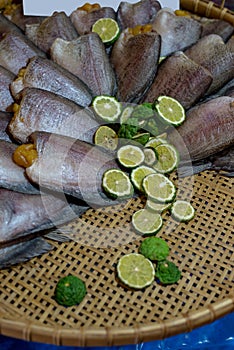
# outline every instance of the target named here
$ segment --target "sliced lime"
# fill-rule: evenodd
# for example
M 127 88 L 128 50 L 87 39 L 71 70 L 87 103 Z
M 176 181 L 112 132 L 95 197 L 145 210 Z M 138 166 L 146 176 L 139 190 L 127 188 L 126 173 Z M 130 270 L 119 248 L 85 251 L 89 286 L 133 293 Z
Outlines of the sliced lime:
M 121 257 L 118 262 L 117 267 L 117 271 L 119 279 L 125 284 L 130 287 L 137 289 L 141 289 L 146 287 L 150 285 L 154 281 L 155 275 L 155 270 L 152 262 L 141 254 L 134 253 L 130 253 Z
M 134 145 L 127 145 L 120 147 L 117 152 L 117 158 L 121 165 L 122 165 L 127 168 L 134 168 L 142 164 L 144 160 L 144 154 L 143 150 L 139 147 Z
M 143 191 L 142 186 L 142 182 L 145 176 L 150 175 L 148 174 L 156 173 L 156 171 L 152 168 L 145 165 L 141 165 L 132 170 L 130 177 L 133 184 L 136 189 L 140 191 Z
M 109 169 L 104 173 L 102 181 L 102 185 L 105 192 L 110 196 L 115 199 L 118 198 L 125 198 L 130 197 L 133 193 L 133 187 L 131 182 L 128 176 L 122 171 L 118 169 Z
M 157 162 L 154 166 L 155 170 L 159 172 L 164 174 L 169 173 L 176 169 L 178 165 L 179 161 L 179 155 L 176 149 L 173 145 L 166 143 L 165 143 L 158 145 L 155 149 L 155 151 L 157 155 Z
M 96 131 L 94 137 L 94 143 L 97 145 L 109 150 L 113 150 L 112 151 L 116 149 L 118 145 L 118 137 L 115 131 L 111 128 L 103 125 L 104 126 L 100 126 Z
M 92 32 L 94 32 L 98 34 L 101 39 L 103 43 L 107 44 L 111 44 L 115 41 L 116 41 L 120 33 L 120 29 L 118 23 L 114 19 L 110 18 L 100 18 L 93 24 L 92 28 Z
M 161 228 L 163 224 L 162 216 L 158 213 L 153 212 L 146 209 L 141 209 L 137 211 L 132 215 L 132 224 L 133 226 L 136 231 L 143 235 L 155 235 Z
M 146 204 L 146 208 L 147 208 L 153 211 L 160 213 L 162 213 L 169 209 L 170 209 L 171 205 L 171 203 L 169 203 L 163 204 L 165 203 L 160 203 L 153 201 L 149 199 L 147 199 Z
M 121 103 L 117 101 L 116 97 L 105 95 L 99 95 L 94 98 L 92 105 L 94 109 L 94 110 L 98 117 L 105 121 L 111 122 L 115 122 L 119 117 L 121 113 Z
M 165 138 L 161 137 L 153 137 L 151 138 L 150 138 L 148 142 L 145 145 L 145 147 L 150 147 L 155 149 L 157 146 L 163 143 L 167 143 L 167 140 Z
M 156 101 L 155 103 L 155 107 L 158 114 L 162 120 L 168 124 L 175 126 L 178 126 L 184 122 L 186 116 L 185 115 L 185 111 L 182 105 L 175 99 L 171 97 L 167 96 L 159 96 Z
M 150 166 L 154 165 L 157 161 L 157 158 L 156 153 L 154 149 L 150 147 L 145 147 L 143 150 L 145 157 L 145 161 L 144 159 L 145 164 Z
M 173 204 L 171 208 L 171 215 L 178 221 L 185 222 L 189 221 L 194 218 L 195 214 L 195 210 L 191 204 L 191 203 L 184 200 L 176 200 Z
M 133 106 L 129 106 L 125 107 L 122 111 L 120 118 L 120 124 L 128 124 L 128 121 L 131 116 L 132 112 L 133 112 L 134 108 Z
M 172 181 L 169 179 L 164 175 L 159 173 L 154 173 L 156 174 L 150 174 L 148 175 L 143 179 L 142 186 L 148 198 L 161 203 L 166 203 L 170 202 L 175 198 L 176 192 L 176 188 Z

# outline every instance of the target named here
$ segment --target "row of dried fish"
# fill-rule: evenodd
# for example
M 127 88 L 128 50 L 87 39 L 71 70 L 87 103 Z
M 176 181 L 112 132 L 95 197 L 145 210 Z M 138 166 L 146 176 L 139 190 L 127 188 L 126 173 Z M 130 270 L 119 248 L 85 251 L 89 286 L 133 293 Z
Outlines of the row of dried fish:
M 187 121 L 169 134 L 169 138 L 180 150 L 182 162 L 181 173 L 191 175 L 191 166 L 188 172 L 188 161 L 201 162 L 193 169 L 219 168 L 219 159 L 223 159 L 220 167 L 232 173 L 233 167 L 226 167 L 230 162 L 234 140 L 234 103 L 233 88 L 234 70 L 233 27 L 222 20 L 198 20 L 177 16 L 167 9 L 162 9 L 160 3 L 154 0 L 144 0 L 134 4 L 121 2 L 117 13 L 111 8 L 93 8 L 89 12 L 80 7 L 69 16 L 58 12 L 46 18 L 31 18 L 22 16 L 22 7 L 17 7 L 16 14 L 0 15 L 0 149 L 0 201 L 1 205 L 0 226 L 0 267 L 28 259 L 52 248 L 42 237 L 33 238 L 44 230 L 64 223 L 80 215 L 90 206 L 103 206 L 115 203 L 105 196 L 101 187 L 102 174 L 108 168 L 118 167 L 115 157 L 92 145 L 94 133 L 100 125 L 90 106 L 93 96 L 102 94 L 115 95 L 122 102 L 133 102 L 154 101 L 161 94 L 169 95 L 178 99 L 187 111 Z M 111 17 L 117 20 L 122 30 L 121 35 L 112 47 L 106 48 L 97 34 L 91 32 L 92 24 L 100 17 Z M 38 157 L 26 170 L 14 163 L 12 157 L 15 150 L 21 144 L 28 143 Z M 128 28 L 151 23 L 152 30 L 134 35 Z M 18 243 L 27 239 L 27 243 Z M 30 253 L 25 252 L 30 246 Z

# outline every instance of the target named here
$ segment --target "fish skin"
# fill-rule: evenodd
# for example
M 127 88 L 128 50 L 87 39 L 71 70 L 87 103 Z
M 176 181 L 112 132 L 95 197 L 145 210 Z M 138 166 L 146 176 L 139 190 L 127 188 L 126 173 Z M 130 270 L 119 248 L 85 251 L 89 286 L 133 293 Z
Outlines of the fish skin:
M 77 40 L 68 41 L 61 39 L 56 39 L 51 48 L 51 59 L 58 64 L 69 71 L 83 81 L 90 89 L 95 96 L 105 94 L 110 95 L 114 95 L 116 84 L 114 72 L 105 49 L 105 47 L 98 34 L 94 33 L 80 36 Z
M 219 89 L 230 80 L 234 78 L 234 51 L 229 46 L 225 44 L 220 36 L 216 34 L 211 34 L 200 39 L 198 42 L 187 49 L 184 52 L 188 57 L 204 67 L 210 71 L 213 77 L 213 81 L 206 93 L 206 95 L 212 94 Z
M 12 118 L 13 114 L 14 113 L 8 112 L 0 111 L 0 140 L 4 140 L 10 142 L 12 141 L 11 136 L 8 131 L 8 125 Z
M 234 146 L 232 145 L 231 147 L 223 150 L 207 158 L 194 162 L 191 164 L 181 163 L 178 170 L 178 173 L 180 177 L 192 176 L 192 175 L 197 174 L 203 171 L 208 170 L 212 170 L 218 172 L 219 172 L 223 175 L 229 177 L 234 177 Z
M 0 269 L 5 269 L 17 264 L 25 262 L 35 257 L 37 257 L 52 250 L 54 247 L 44 239 L 40 237 L 38 237 L 28 241 L 17 243 L 7 247 L 1 248 L 0 244 Z
M 0 110 L 2 111 L 11 112 L 14 101 L 14 100 L 10 92 L 10 91 L 9 87 L 13 80 L 14 80 L 15 76 L 13 73 L 4 68 L 5 67 L 0 66 Z
M 111 18 L 115 20 L 116 20 L 116 14 L 113 8 L 111 7 L 101 7 L 101 8 L 94 10 L 90 12 L 85 11 L 78 8 L 72 12 L 71 11 L 70 17 L 71 21 L 76 29 L 79 35 L 83 35 L 91 33 L 93 24 L 99 19 L 102 18 Z
M 17 142 L 26 143 L 31 133 L 37 130 L 52 132 L 77 138 L 89 142 L 93 142 L 93 136 L 96 130 L 100 125 L 95 119 L 90 109 L 85 109 L 72 101 L 48 91 L 36 88 L 25 88 L 22 92 L 19 108 L 10 122 L 8 128 L 10 133 Z
M 15 32 L 19 34 L 17 35 L 21 35 L 23 36 L 24 34 L 20 27 L 15 24 L 4 15 L 0 12 L 0 35 L 10 32 Z
M 20 167 L 14 162 L 12 157 L 14 152 L 18 146 L 16 144 L 2 140 L 0 140 L 0 187 L 19 192 L 31 194 L 39 194 L 39 189 L 31 183 L 25 175 L 24 168 Z
M 43 132 L 36 132 L 31 135 L 31 140 L 34 144 L 38 153 L 38 158 L 31 166 L 26 169 L 26 173 L 30 180 L 38 185 L 42 188 L 47 188 L 51 190 L 61 192 L 84 201 L 90 206 L 95 207 L 109 206 L 117 203 L 117 201 L 109 199 L 104 193 L 102 187 L 102 178 L 105 171 L 112 168 L 119 168 L 114 156 L 102 150 L 101 148 L 79 140 L 60 135 Z M 56 158 L 55 156 L 56 149 Z
M 202 17 L 199 20 L 202 26 L 202 30 L 201 37 L 203 37 L 212 34 L 216 34 L 220 36 L 223 40 L 225 42 L 227 42 L 234 32 L 234 27 L 229 23 L 228 22 L 221 19 L 214 19 Z
M 83 107 L 90 105 L 93 97 L 88 87 L 78 78 L 54 62 L 46 58 L 37 56 L 30 59 L 25 69 L 24 76 L 21 75 L 11 82 L 10 87 L 11 92 L 14 98 L 16 98 L 20 91 L 27 87 L 31 87 L 38 88 L 45 90 L 50 91 L 69 99 L 73 101 Z
M 26 27 L 25 33 L 33 43 L 37 46 L 43 51 L 49 54 L 50 48 L 53 43 L 55 39 L 59 38 L 70 41 L 75 39 L 79 36 L 76 30 L 69 17 L 65 12 L 61 11 L 62 12 L 55 12 L 50 16 L 46 17 L 41 23 L 33 25 L 28 25 Z M 30 30 L 30 26 L 34 27 L 34 31 Z
M 166 95 L 176 99 L 180 102 L 185 109 L 189 109 L 193 105 L 200 99 L 207 90 L 211 84 L 213 79 L 211 74 L 208 70 L 197 64 L 186 56 L 181 50 L 164 59 L 160 64 L 153 82 L 146 93 L 143 99 L 144 102 L 153 102 L 161 95 Z
M 234 143 L 234 98 L 227 96 L 221 96 L 195 106 L 186 112 L 186 119 L 184 123 L 175 129 L 168 133 L 168 142 L 173 143 L 179 152 L 181 161 L 192 161 L 192 162 L 204 159 L 230 146 Z
M 169 55 L 177 51 L 183 51 L 184 49 L 197 42 L 200 37 L 201 33 L 201 24 L 197 21 L 191 18 L 187 18 L 182 16 L 176 16 L 173 12 L 168 10 L 169 9 L 162 8 L 157 14 L 153 23 L 153 28 L 161 37 L 161 51 L 160 56 L 164 57 Z
M 137 103 L 151 84 L 156 74 L 158 65 L 157 64 L 159 59 L 161 39 L 159 35 L 155 32 L 142 33 L 137 35 L 133 35 L 128 32 L 128 28 L 121 33 L 121 34 L 113 46 L 110 57 L 110 61 L 114 69 L 117 83 L 117 93 L 116 95 L 118 99 L 123 102 L 132 102 Z
M 37 194 L 26 194 L 1 188 L 0 189 L 0 244 L 1 246 L 19 242 L 21 240 L 32 238 L 39 234 L 42 235 L 48 233 L 45 230 L 64 224 L 76 218 L 86 211 L 88 207 L 82 204 L 71 206 L 63 194 L 56 194 L 52 192 Z
M 121 1 L 118 7 L 117 12 L 117 21 L 121 29 L 123 30 L 127 28 L 132 28 L 138 25 L 142 25 L 149 24 L 153 22 L 158 11 L 162 8 L 160 2 L 155 0 L 143 0 L 132 4 L 124 1 Z
M 30 58 L 38 55 L 45 58 L 45 53 L 38 48 L 24 35 L 20 35 L 15 32 L 9 32 L 2 35 L 0 39 L 0 65 L 11 72 L 15 75 L 17 75 L 19 71 L 22 67 L 25 67 L 27 63 Z

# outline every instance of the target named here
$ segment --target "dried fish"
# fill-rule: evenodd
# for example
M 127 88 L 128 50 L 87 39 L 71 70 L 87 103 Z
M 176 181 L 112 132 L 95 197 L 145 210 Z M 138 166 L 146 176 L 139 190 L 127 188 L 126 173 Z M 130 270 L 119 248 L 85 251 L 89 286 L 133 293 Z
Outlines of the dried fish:
M 17 98 L 18 93 L 25 88 L 30 87 L 39 88 L 45 90 L 50 91 L 69 99 L 80 105 L 84 107 L 88 106 L 91 102 L 93 97 L 88 87 L 78 78 L 54 62 L 48 59 L 37 56 L 30 59 L 26 67 L 22 69 L 19 73 L 18 77 L 10 84 L 10 88 L 13 96 Z
M 117 83 L 117 97 L 120 101 L 127 102 L 133 102 L 137 103 L 151 84 L 157 71 L 158 63 L 160 52 L 160 46 L 161 40 L 159 35 L 153 31 L 134 35 L 126 28 L 121 34 L 117 41 L 114 44 L 111 53 L 110 60 L 115 72 Z
M 67 41 L 62 39 L 56 39 L 53 44 L 50 51 L 52 60 L 59 64 L 61 66 L 69 71 L 82 80 L 90 89 L 94 95 L 103 95 L 101 94 L 113 95 L 116 86 L 115 75 L 104 46 L 99 36 L 95 33 L 90 33 L 92 34 L 83 35 L 76 39 L 71 41 Z
M 187 109 L 193 105 L 202 97 L 209 87 L 213 80 L 210 72 L 187 57 L 182 51 L 178 51 L 162 61 L 158 68 L 158 70 L 154 80 L 143 99 L 144 101 L 153 102 L 161 95 L 165 95 L 170 96 L 176 99 Z
M 22 92 L 19 104 L 15 106 L 16 110 L 12 119 L 9 124 L 9 131 L 16 141 L 19 142 L 25 143 L 32 132 L 37 131 L 47 131 L 70 136 L 93 143 L 93 136 L 96 130 L 100 125 L 94 117 L 92 111 L 89 109 L 85 109 L 72 101 L 67 99 L 52 92 L 36 88 L 25 88 Z

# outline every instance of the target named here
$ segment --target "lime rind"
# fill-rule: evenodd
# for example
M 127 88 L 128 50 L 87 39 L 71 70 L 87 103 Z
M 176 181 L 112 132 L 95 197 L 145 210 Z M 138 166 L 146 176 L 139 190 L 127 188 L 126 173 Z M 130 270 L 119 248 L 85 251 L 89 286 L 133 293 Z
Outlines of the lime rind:
M 132 215 L 132 224 L 134 228 L 136 231 L 144 236 L 149 235 L 155 235 L 162 228 L 163 224 L 163 220 L 160 214 L 159 213 L 155 213 L 146 209 L 141 209 L 137 211 Z
M 144 161 L 144 154 L 143 150 L 139 147 L 134 145 L 132 145 L 128 144 L 130 145 L 125 145 L 119 148 L 117 152 L 117 158 L 120 164 L 125 167 L 128 168 L 134 168 L 141 165 Z
M 134 191 L 133 186 L 127 174 L 125 174 L 122 170 L 116 169 L 109 169 L 104 173 L 102 181 L 102 186 L 104 190 L 107 195 L 114 199 L 128 198 L 131 197 Z
M 163 174 L 157 173 L 153 174 L 149 174 L 143 179 L 142 186 L 144 190 L 147 197 L 157 202 L 164 203 L 168 203 L 173 201 L 176 195 L 176 188 L 173 182 Z
M 135 253 L 131 253 L 125 255 L 120 258 L 117 264 L 117 273 L 120 280 L 126 285 L 132 288 L 137 289 L 142 289 L 152 284 L 155 278 L 155 269 L 153 263 L 149 259 L 145 258 L 142 254 Z
M 139 250 L 140 254 L 143 254 L 144 256 L 152 261 L 160 261 L 164 260 L 168 257 L 170 250 L 170 249 L 166 241 L 161 238 L 157 237 L 153 236 L 155 237 L 148 237 L 143 240 L 140 245 Z
M 134 186 L 137 190 L 142 192 L 143 190 L 142 186 L 142 182 L 145 176 L 149 175 L 150 174 L 155 173 L 155 171 L 154 169 L 150 167 L 145 165 L 142 165 L 137 167 L 131 171 L 130 178 Z
M 159 96 L 155 102 L 155 108 L 157 112 L 160 119 L 165 123 L 173 126 L 177 126 L 181 125 L 184 121 L 186 117 L 185 111 L 183 107 L 180 103 L 180 102 L 173 98 L 168 96 Z
M 190 202 L 188 202 L 184 200 L 176 200 L 173 204 L 171 208 L 171 214 L 174 219 L 181 222 L 187 222 L 193 219 L 195 215 L 195 210 Z

